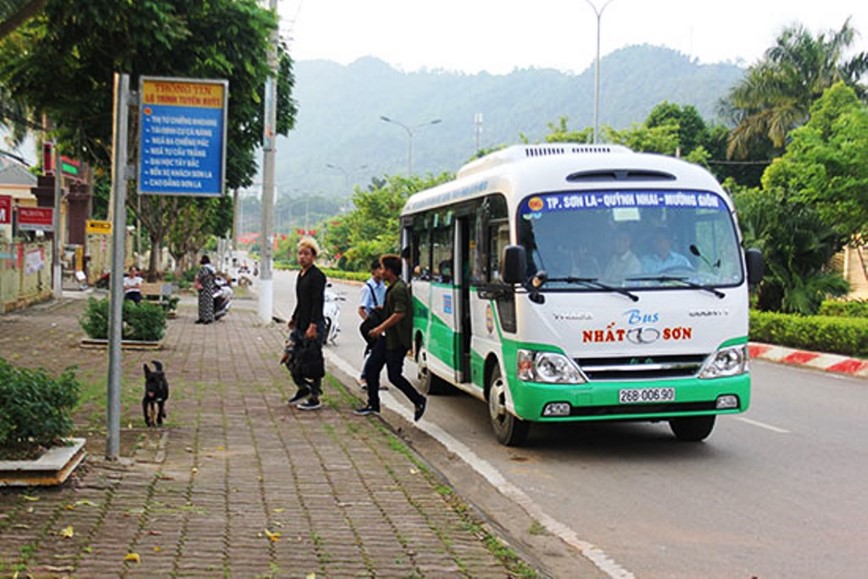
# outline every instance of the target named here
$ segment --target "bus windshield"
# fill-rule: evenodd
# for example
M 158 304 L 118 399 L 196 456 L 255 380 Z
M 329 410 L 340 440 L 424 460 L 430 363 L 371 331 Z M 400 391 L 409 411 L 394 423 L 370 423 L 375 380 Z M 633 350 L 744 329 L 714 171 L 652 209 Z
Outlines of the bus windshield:
M 718 194 L 705 191 L 648 189 L 615 191 L 611 190 L 546 193 L 531 195 L 522 200 L 518 209 L 519 242 L 527 250 L 529 275 L 545 270 L 548 280 L 545 289 L 568 289 L 578 291 L 599 291 L 606 287 L 648 289 L 665 287 L 690 289 L 739 285 L 744 281 L 736 231 L 728 206 Z

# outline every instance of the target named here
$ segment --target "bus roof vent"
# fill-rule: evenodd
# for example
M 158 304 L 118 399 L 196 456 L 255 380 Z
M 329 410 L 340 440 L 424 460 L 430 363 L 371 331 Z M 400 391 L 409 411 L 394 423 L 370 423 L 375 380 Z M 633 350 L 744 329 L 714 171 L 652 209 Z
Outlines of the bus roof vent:
M 545 157 L 596 154 L 627 153 L 633 153 L 629 148 L 619 145 L 608 145 L 561 143 L 551 143 L 553 144 L 530 145 L 515 145 L 487 155 L 463 166 L 458 172 L 457 176 L 462 177 L 500 166 L 528 159 Z
M 639 170 L 623 169 L 604 169 L 598 170 L 578 171 L 567 176 L 567 182 L 607 182 L 618 181 L 622 182 L 627 181 L 641 182 L 654 181 L 672 181 L 677 179 L 674 174 L 663 171 L 643 169 Z

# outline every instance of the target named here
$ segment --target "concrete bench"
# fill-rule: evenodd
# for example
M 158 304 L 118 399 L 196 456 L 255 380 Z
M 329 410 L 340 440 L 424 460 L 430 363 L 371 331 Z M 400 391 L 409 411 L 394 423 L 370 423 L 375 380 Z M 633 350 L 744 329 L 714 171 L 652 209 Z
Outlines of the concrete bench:
M 143 282 L 140 286 L 140 292 L 144 298 L 157 301 L 162 305 L 169 306 L 173 287 L 171 283 L 157 282 Z

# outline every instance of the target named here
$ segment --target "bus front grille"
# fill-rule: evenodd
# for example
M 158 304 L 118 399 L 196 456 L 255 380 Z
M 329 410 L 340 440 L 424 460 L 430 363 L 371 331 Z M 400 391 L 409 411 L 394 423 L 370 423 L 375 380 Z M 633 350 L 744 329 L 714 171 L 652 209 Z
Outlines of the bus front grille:
M 580 358 L 574 359 L 585 375 L 590 381 L 601 380 L 632 380 L 678 378 L 689 377 L 697 374 L 706 359 L 706 355 L 683 355 L 679 356 L 644 356 L 601 358 Z

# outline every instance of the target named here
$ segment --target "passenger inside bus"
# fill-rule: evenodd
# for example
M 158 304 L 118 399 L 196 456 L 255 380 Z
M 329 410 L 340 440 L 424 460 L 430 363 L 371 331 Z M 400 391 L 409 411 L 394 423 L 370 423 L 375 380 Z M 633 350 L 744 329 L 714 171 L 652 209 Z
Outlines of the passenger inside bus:
M 613 251 L 607 264 L 603 275 L 603 279 L 610 282 L 620 283 L 628 276 L 639 274 L 642 270 L 642 266 L 638 258 L 632 251 L 632 239 L 629 231 L 623 228 L 616 230 L 613 241 Z

